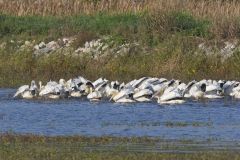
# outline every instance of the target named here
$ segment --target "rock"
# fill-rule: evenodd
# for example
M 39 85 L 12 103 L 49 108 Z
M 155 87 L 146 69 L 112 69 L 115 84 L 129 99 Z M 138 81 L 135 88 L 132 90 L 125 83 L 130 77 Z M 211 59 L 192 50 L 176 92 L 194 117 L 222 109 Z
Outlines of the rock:
M 236 45 L 232 43 L 228 42 L 225 42 L 225 47 L 221 49 L 220 53 L 224 55 L 227 54 L 231 54 L 231 53 L 236 47 Z
M 226 42 L 225 43 L 225 47 L 220 50 L 220 54 L 222 58 L 222 61 L 224 61 L 231 57 L 232 55 L 233 57 L 234 51 L 236 48 L 236 44 L 238 43 L 234 42 L 236 43 Z
M 58 39 L 58 41 L 52 41 L 45 44 L 45 42 L 41 42 L 40 44 L 34 46 L 34 50 L 35 50 L 33 54 L 37 56 L 42 55 L 47 55 L 52 52 L 54 51 L 58 52 L 60 50 L 58 49 L 63 49 L 68 47 L 68 54 L 72 54 L 78 56 L 85 56 L 83 55 L 89 56 L 95 59 L 102 57 L 111 55 L 115 55 L 112 57 L 117 57 L 118 55 L 122 55 L 127 54 L 131 51 L 135 52 L 136 50 L 135 49 L 138 44 L 136 43 L 129 43 L 123 44 L 119 46 L 113 41 L 109 41 L 109 37 L 105 37 L 104 39 L 99 39 L 90 41 L 85 43 L 83 47 L 79 47 L 79 48 L 75 50 L 70 50 L 74 48 L 69 47 L 71 44 L 75 39 L 73 38 L 66 38 Z M 64 54 L 66 54 L 65 53 L 61 51 L 58 53 Z M 30 44 L 27 41 L 26 44 Z
M 33 44 L 29 41 L 25 41 L 24 45 L 27 46 L 31 46 Z
M 107 50 L 109 46 L 108 45 L 104 45 L 102 48 L 102 52 L 103 51 Z
M 206 44 L 204 43 L 202 43 L 198 45 L 198 49 L 206 55 L 209 56 L 214 54 L 215 53 L 211 50 L 213 50 L 212 47 L 208 46 L 210 47 L 206 46 Z
M 46 47 L 47 48 L 42 48 L 38 50 L 35 50 L 33 54 L 36 56 L 44 55 L 50 53 L 52 50 L 51 49 Z
M 0 49 L 5 49 L 7 45 L 7 44 L 8 43 L 4 42 L 0 44 Z
M 34 50 L 39 50 L 40 49 L 39 45 L 35 45 L 34 48 Z
M 236 41 L 230 42 L 229 41 L 223 42 L 218 42 L 218 45 L 210 46 L 208 46 L 204 43 L 199 44 L 198 48 L 201 52 L 200 53 L 202 52 L 207 56 L 210 56 L 215 55 L 220 57 L 222 61 L 223 62 L 229 58 L 233 56 L 234 53 L 237 48 L 238 41 L 234 40 Z M 199 54 L 199 53 L 198 51 L 197 54 Z
M 46 47 L 46 46 L 45 42 L 42 42 L 38 45 L 40 50 L 41 49 L 42 49 Z
M 69 39 L 67 38 L 63 38 L 62 40 L 64 44 L 65 45 L 69 43 Z
M 65 45 L 64 41 L 62 39 L 58 39 L 57 42 L 60 47 L 64 47 Z
M 59 49 L 60 47 L 58 43 L 54 41 L 49 42 L 47 45 L 46 43 L 46 48 L 50 49 L 52 51 Z
M 89 42 L 86 42 L 85 44 L 85 48 L 90 48 L 90 46 Z
M 31 49 L 32 49 L 33 43 L 29 41 L 25 41 L 23 45 L 20 46 L 20 50 Z

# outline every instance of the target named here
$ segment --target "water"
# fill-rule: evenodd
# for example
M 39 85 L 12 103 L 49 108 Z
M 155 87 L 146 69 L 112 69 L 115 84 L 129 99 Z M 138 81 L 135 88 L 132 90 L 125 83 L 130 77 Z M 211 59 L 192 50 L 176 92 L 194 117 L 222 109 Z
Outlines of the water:
M 202 102 L 190 101 L 182 105 L 162 106 L 156 103 L 117 104 L 106 101 L 96 103 L 92 103 L 85 100 L 74 99 L 68 100 L 49 101 L 35 100 L 15 100 L 11 98 L 15 91 L 10 89 L 0 89 L 0 133 L 8 132 L 21 133 L 23 134 L 28 133 L 51 136 L 60 135 L 75 135 L 98 136 L 141 136 L 159 137 L 167 139 L 178 140 L 186 139 L 204 140 L 234 141 L 238 141 L 240 137 L 240 101 L 223 99 L 219 100 L 214 100 Z

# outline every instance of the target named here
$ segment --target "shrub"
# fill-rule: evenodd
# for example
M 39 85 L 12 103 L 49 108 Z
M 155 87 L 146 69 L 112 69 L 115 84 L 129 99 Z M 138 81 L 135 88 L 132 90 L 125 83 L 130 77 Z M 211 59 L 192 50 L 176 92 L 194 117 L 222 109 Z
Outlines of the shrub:
M 209 22 L 205 20 L 201 20 L 197 19 L 187 12 L 174 12 L 169 15 L 169 24 L 170 30 L 176 32 L 180 32 L 188 34 L 194 36 L 198 36 L 203 37 L 208 35 L 209 33 L 208 28 L 209 30 Z

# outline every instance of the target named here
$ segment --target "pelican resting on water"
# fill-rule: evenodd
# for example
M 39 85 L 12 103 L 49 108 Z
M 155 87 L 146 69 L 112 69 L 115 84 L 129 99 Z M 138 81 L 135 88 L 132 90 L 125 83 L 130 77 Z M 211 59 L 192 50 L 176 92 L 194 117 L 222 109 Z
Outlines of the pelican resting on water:
M 42 87 L 41 92 L 40 90 L 39 96 L 44 98 L 51 99 L 58 99 L 62 97 L 65 98 L 63 97 L 68 97 L 69 93 L 69 90 L 71 89 L 68 88 L 66 83 L 64 79 L 60 79 L 58 83 L 54 81 L 50 81 L 45 85 L 47 86 Z
M 120 83 L 119 81 L 110 81 L 104 78 L 100 78 L 94 81 L 91 81 L 81 76 L 65 81 L 63 78 L 58 81 L 48 81 L 44 86 L 40 80 L 38 87 L 33 79 L 30 85 L 24 85 L 20 87 L 16 92 L 13 97 L 16 98 L 30 99 L 37 98 L 49 99 L 72 98 L 84 98 L 90 101 L 98 101 L 107 99 L 113 102 L 119 103 L 150 102 L 156 100 L 160 104 L 178 104 L 186 102 L 189 99 L 199 100 L 200 99 L 214 99 L 218 98 L 231 97 L 236 99 L 240 99 L 240 82 L 236 81 L 214 80 L 210 80 L 192 81 L 188 83 L 184 83 L 179 80 L 168 80 L 164 78 L 148 77 L 143 77 L 139 79 L 135 79 L 126 83 L 124 82 Z
M 133 88 L 125 88 L 127 89 L 122 89 L 122 90 L 113 94 L 110 100 L 113 100 L 114 102 L 121 103 L 132 103 L 136 101 L 133 99 L 133 95 L 134 93 Z
M 24 85 L 19 88 L 15 94 L 14 97 L 15 98 L 31 99 L 37 96 L 37 93 L 38 89 L 36 84 L 34 80 L 32 81 L 30 86 L 28 85 Z
M 184 90 L 182 90 L 183 85 L 180 84 L 183 84 L 179 81 L 175 82 L 177 81 L 174 81 L 170 82 L 168 87 L 164 90 L 163 94 L 159 97 L 158 98 L 158 103 L 161 104 L 181 104 L 185 102 L 184 97 Z

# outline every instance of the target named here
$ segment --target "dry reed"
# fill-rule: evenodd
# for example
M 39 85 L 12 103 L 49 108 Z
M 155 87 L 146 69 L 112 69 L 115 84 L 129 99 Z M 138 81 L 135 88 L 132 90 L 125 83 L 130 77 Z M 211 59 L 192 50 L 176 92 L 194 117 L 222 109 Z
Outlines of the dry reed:
M 192 13 L 193 15 L 201 17 L 218 19 L 222 17 L 226 18 L 230 18 L 235 17 L 240 15 L 240 1 L 236 0 L 179 0 L 116 0 L 0 0 L 0 10 L 4 13 L 12 14 L 20 16 L 27 15 L 66 15 L 87 14 L 91 14 L 99 12 L 121 13 L 130 12 L 155 11 L 159 11 L 186 10 Z

